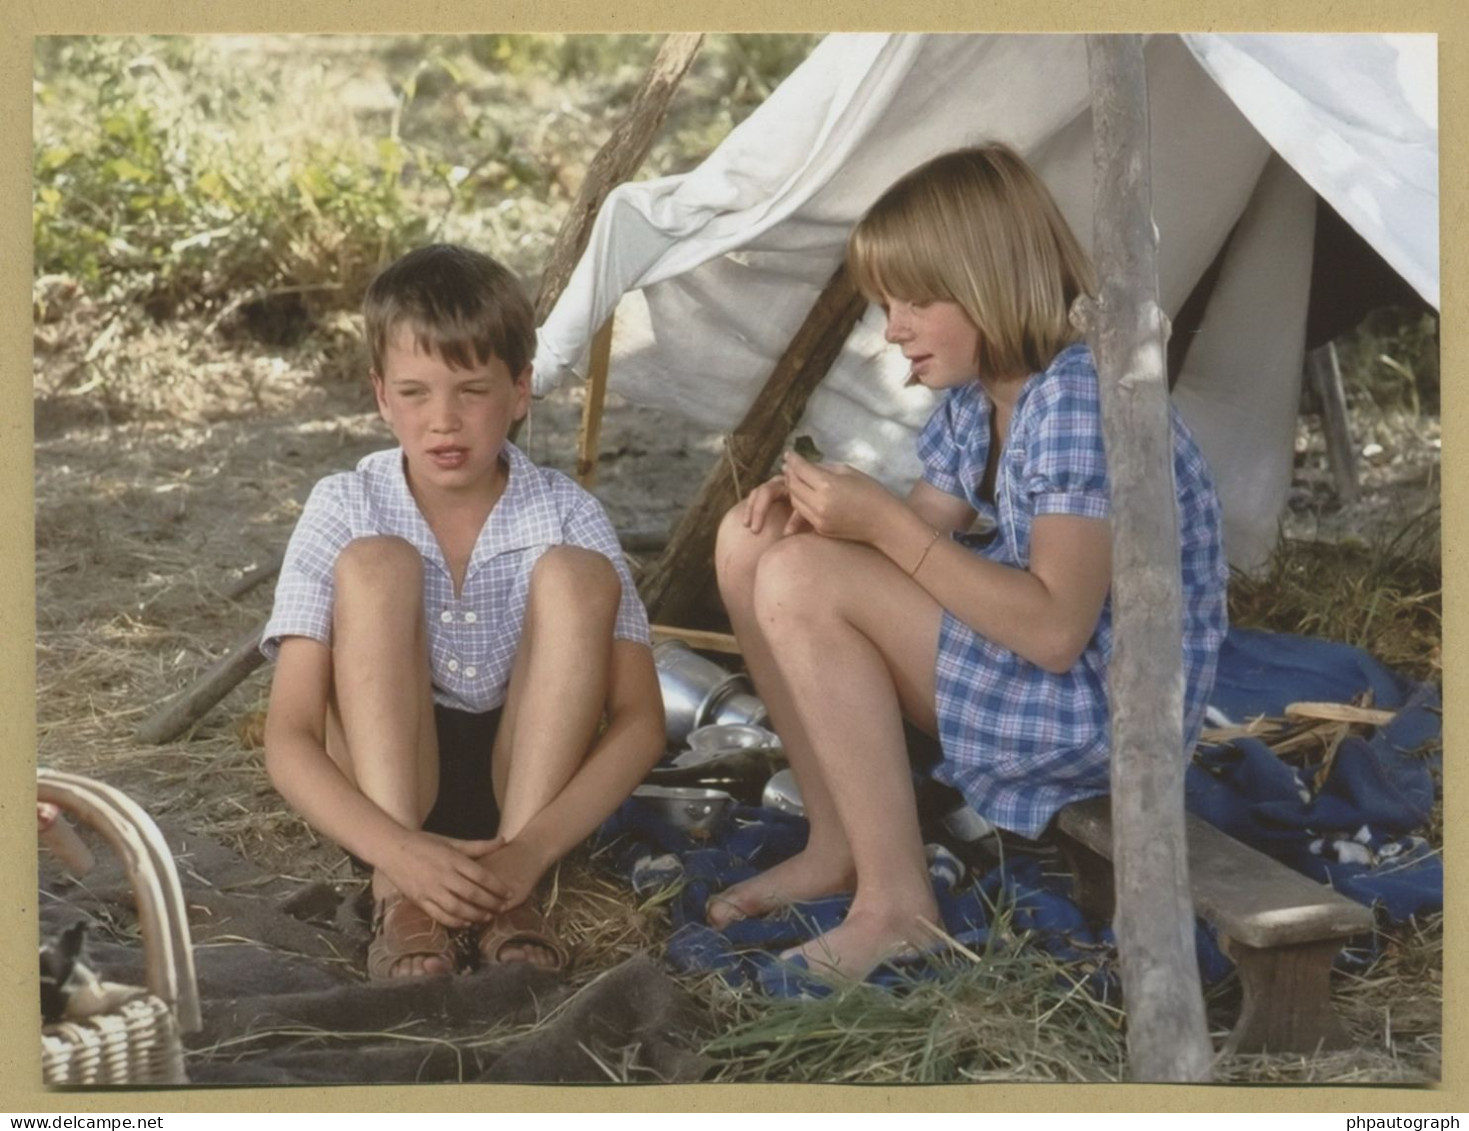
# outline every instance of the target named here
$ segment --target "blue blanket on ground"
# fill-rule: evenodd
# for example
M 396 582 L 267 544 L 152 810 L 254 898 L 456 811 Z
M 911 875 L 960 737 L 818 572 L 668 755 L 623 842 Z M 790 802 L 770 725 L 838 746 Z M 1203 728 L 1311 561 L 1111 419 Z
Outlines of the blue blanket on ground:
M 1243 739 L 1199 751 L 1186 773 L 1186 806 L 1226 832 L 1377 910 L 1385 922 L 1399 922 L 1442 909 L 1442 862 L 1420 835 L 1434 802 L 1434 769 L 1439 764 L 1440 700 L 1433 686 L 1406 681 L 1357 649 L 1320 640 L 1234 629 L 1222 649 L 1213 706 L 1235 721 L 1282 713 L 1287 703 L 1303 700 L 1345 702 L 1370 688 L 1374 705 L 1400 713 L 1368 738 L 1346 737 L 1314 781 L 1306 781 L 1259 740 Z M 634 799 L 623 805 L 598 833 L 617 867 L 641 895 L 667 892 L 674 929 L 667 952 L 671 965 L 688 972 L 716 972 L 733 984 L 752 985 L 777 996 L 821 991 L 777 956 L 840 922 L 851 901 L 847 895 L 794 905 L 786 914 L 735 922 L 718 932 L 706 926 L 704 908 L 710 896 L 798 852 L 807 837 L 806 821 L 762 808 L 736 806 L 707 838 L 695 841 Z M 1009 915 L 1010 926 L 1065 962 L 1099 995 L 1109 996 L 1116 988 L 1114 939 L 1109 926 L 1090 923 L 1070 897 L 1070 876 L 1046 853 L 1015 852 L 971 883 L 959 858 L 942 846 L 929 846 L 930 872 L 946 931 L 962 946 L 982 952 L 997 914 Z M 1196 935 L 1205 984 L 1224 978 L 1231 966 L 1202 922 Z M 884 967 L 872 979 L 882 984 L 933 973 L 932 965 Z M 1361 965 L 1375 957 L 1375 940 L 1364 939 L 1343 951 L 1342 962 Z

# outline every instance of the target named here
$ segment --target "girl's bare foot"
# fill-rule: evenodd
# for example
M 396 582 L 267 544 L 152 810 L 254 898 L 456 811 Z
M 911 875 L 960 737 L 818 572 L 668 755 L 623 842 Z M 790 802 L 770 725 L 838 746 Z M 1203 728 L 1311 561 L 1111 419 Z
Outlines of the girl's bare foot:
M 737 920 L 767 915 L 793 903 L 850 891 L 855 887 L 855 873 L 848 858 L 838 860 L 814 853 L 808 848 L 752 878 L 732 886 L 712 896 L 706 907 L 706 918 L 712 929 L 721 930 Z
M 783 953 L 781 957 L 788 961 L 798 957 L 805 960 L 809 969 L 817 973 L 862 981 L 884 962 L 896 957 L 929 949 L 937 941 L 934 931 L 924 924 L 937 922 L 937 908 L 931 904 L 920 911 L 878 912 L 854 908 L 841 925 L 801 946 Z

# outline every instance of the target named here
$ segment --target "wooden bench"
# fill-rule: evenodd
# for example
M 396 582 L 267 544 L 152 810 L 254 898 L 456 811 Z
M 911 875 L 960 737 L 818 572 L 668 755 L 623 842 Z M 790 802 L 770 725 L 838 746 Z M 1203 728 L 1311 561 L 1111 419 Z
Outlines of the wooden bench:
M 1306 1052 L 1352 1044 L 1330 1003 L 1330 971 L 1344 939 L 1373 930 L 1372 911 L 1236 840 L 1191 813 L 1187 818 L 1190 883 L 1195 910 L 1218 930 L 1221 946 L 1237 967 L 1243 991 L 1243 1011 L 1226 1044 L 1225 1052 Z M 1057 818 L 1062 844 L 1072 866 L 1077 900 L 1087 912 L 1110 920 L 1115 907 L 1111 861 L 1112 831 L 1108 799 L 1098 798 L 1069 805 Z

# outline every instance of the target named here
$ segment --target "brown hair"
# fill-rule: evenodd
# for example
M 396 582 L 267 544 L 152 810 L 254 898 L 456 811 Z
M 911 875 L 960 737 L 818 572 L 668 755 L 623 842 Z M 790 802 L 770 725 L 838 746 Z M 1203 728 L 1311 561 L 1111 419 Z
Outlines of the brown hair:
M 1067 317 L 1076 297 L 1096 290 L 1091 265 L 1043 182 L 1009 146 L 993 143 L 943 154 L 909 172 L 884 192 L 850 234 L 846 260 L 858 288 L 873 303 L 894 297 L 910 302 L 951 301 L 960 304 L 979 331 L 979 370 L 1007 378 L 1043 370 L 1060 350 L 1078 338 Z
M 513 274 L 496 260 L 462 246 L 438 244 L 411 251 L 382 270 L 369 286 L 364 302 L 364 321 L 373 374 L 383 377 L 387 347 L 400 327 L 410 327 L 417 349 L 436 355 L 453 368 L 473 368 L 497 356 L 517 379 L 534 358 L 535 328 L 533 308 Z

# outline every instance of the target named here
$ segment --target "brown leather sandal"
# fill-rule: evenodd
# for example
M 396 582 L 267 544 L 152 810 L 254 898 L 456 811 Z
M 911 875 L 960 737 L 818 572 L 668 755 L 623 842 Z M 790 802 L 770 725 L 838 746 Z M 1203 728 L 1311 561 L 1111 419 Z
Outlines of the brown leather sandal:
M 555 960 L 549 965 L 537 967 L 554 972 L 563 972 L 569 967 L 571 959 L 569 951 L 552 933 L 543 915 L 528 903 L 498 914 L 482 927 L 476 941 L 481 965 L 508 964 L 500 957 L 505 947 L 515 945 L 541 947 L 553 954 Z M 510 961 L 530 961 L 527 959 L 516 959 Z
M 414 957 L 441 957 L 449 963 L 451 973 L 455 967 L 456 952 L 449 932 L 416 903 L 400 893 L 378 901 L 375 907 L 371 939 L 367 956 L 367 973 L 371 980 L 385 980 L 397 977 L 436 976 L 428 974 L 420 975 L 394 974 L 395 969 L 402 960 Z

